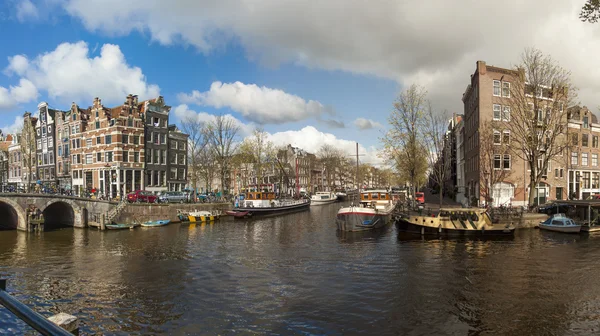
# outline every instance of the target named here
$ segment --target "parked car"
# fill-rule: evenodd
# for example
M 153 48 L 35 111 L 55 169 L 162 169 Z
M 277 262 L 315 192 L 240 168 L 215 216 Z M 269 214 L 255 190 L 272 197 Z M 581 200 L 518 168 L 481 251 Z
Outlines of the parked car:
M 158 197 L 151 192 L 149 191 L 137 190 L 127 195 L 127 201 L 130 202 L 141 202 L 152 203 L 156 203 Z
M 420 204 L 424 204 L 425 202 L 424 193 L 422 192 L 416 192 L 415 194 L 415 198 L 416 202 Z
M 188 201 L 188 196 L 186 193 L 178 191 L 164 191 L 166 192 L 162 192 L 158 198 L 159 202 L 164 203 L 183 203 Z

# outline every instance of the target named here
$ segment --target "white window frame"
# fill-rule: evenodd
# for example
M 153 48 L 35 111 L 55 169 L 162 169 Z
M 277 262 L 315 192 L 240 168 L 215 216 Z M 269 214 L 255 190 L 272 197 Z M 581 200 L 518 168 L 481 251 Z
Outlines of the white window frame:
M 571 155 L 571 164 L 574 165 L 578 165 L 578 153 L 576 152 L 572 152 Z
M 598 154 L 592 153 L 592 166 L 593 166 L 597 167 L 598 165 Z
M 502 106 L 502 114 L 501 112 L 502 121 L 508 122 L 510 121 L 511 111 L 510 106 Z
M 581 165 L 584 166 L 588 166 L 588 157 L 589 159 L 588 153 L 581 153 Z
M 501 84 L 501 91 L 502 97 L 510 98 L 510 82 L 504 82 L 504 80 Z M 507 85 L 508 92 L 505 96 L 504 88 L 505 90 L 505 85 Z
M 493 133 L 493 144 L 496 145 L 501 145 L 502 143 L 502 133 L 499 131 L 498 130 L 494 130 Z M 497 140 L 496 138 L 497 136 L 499 141 L 495 141 Z
M 497 154 L 494 155 L 493 169 L 496 170 L 501 170 L 503 165 L 502 156 L 503 155 Z M 499 162 L 498 169 L 496 166 L 496 162 Z
M 502 106 L 499 104 L 494 104 L 493 107 L 493 120 L 496 121 L 500 121 L 502 117 Z M 498 117 L 496 117 L 496 112 L 498 112 Z
M 493 96 L 501 97 L 501 81 L 499 80 L 493 80 Z M 497 93 L 496 94 L 496 89 L 498 89 Z
M 510 144 L 510 130 L 504 130 L 502 134 L 502 143 L 509 144 Z M 505 135 L 508 135 L 508 140 L 506 143 L 504 140 Z
M 502 169 L 506 170 L 510 170 L 512 166 L 511 154 L 504 154 L 502 162 Z M 507 160 L 508 158 L 508 168 L 504 167 L 504 164 Z

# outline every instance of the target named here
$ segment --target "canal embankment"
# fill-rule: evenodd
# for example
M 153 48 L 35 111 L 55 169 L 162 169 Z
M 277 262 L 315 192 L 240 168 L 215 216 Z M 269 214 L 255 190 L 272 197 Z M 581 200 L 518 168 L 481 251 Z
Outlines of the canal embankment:
M 133 203 L 126 205 L 119 215 L 114 221 L 118 223 L 127 223 L 153 221 L 168 219 L 174 222 L 178 222 L 180 220 L 177 216 L 178 210 L 185 211 L 191 211 L 196 210 L 207 211 L 218 210 L 222 212 L 232 209 L 232 203 L 200 203 L 166 204 L 155 204 Z

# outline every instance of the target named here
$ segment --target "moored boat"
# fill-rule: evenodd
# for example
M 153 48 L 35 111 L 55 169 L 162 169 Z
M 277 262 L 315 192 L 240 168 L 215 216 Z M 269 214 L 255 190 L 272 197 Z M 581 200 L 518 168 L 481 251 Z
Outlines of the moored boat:
M 229 210 L 231 211 L 226 211 L 226 214 L 234 217 L 235 218 L 247 218 L 251 216 L 252 214 L 248 211 L 237 211 Z
M 276 199 L 274 192 L 249 192 L 242 196 L 233 211 L 242 212 L 246 211 L 252 216 L 264 216 L 305 210 L 309 208 L 311 204 L 310 200 L 306 199 L 292 200 L 280 199 Z
M 343 231 L 363 231 L 370 230 L 382 227 L 390 223 L 391 219 L 391 215 L 395 207 L 395 203 L 393 203 L 388 191 L 384 190 L 368 190 L 360 193 L 360 202 L 358 206 L 352 205 L 348 207 L 343 207 L 339 209 L 336 219 L 337 229 Z
M 311 196 L 311 204 L 314 205 L 320 205 L 329 204 L 333 203 L 337 201 L 337 195 L 332 192 L 316 192 L 315 194 Z
M 337 198 L 337 201 L 346 201 L 348 197 L 348 194 L 343 189 L 339 189 L 337 190 L 336 190 L 335 194 Z
M 485 209 L 442 209 L 436 214 L 427 216 L 427 215 L 416 214 L 410 213 L 401 215 L 395 218 L 395 222 L 398 230 L 401 231 L 423 235 L 456 236 L 464 236 L 471 235 L 476 236 L 499 235 L 510 235 L 514 234 L 515 227 L 511 224 L 494 224 L 491 218 Z
M 106 229 L 111 230 L 112 230 L 133 229 L 138 226 L 140 225 L 138 224 L 124 224 L 120 223 L 118 224 L 105 224 Z
M 580 233 L 582 225 L 576 223 L 571 219 L 566 217 L 562 214 L 557 215 L 559 216 L 555 215 L 540 223 L 538 228 L 545 230 L 557 232 L 568 233 Z
M 210 211 L 193 211 L 188 214 L 188 220 L 191 222 L 209 222 L 217 220 L 219 220 L 220 216 L 220 213 L 218 213 Z
M 142 227 L 151 227 L 164 226 L 169 224 L 170 222 L 170 220 L 158 220 L 156 221 L 148 221 L 141 224 Z

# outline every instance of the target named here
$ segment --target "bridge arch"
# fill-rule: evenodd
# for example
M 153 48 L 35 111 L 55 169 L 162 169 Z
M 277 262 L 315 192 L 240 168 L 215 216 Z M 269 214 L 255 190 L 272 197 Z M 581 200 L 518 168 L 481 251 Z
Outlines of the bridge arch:
M 26 230 L 26 214 L 23 208 L 16 202 L 10 199 L 6 198 L 0 198 L 0 230 L 10 230 L 15 229 Z
M 44 217 L 44 224 L 45 230 L 50 230 L 62 227 L 67 227 L 80 226 L 81 218 L 81 207 L 73 201 L 68 199 L 52 199 L 44 205 L 42 212 Z

